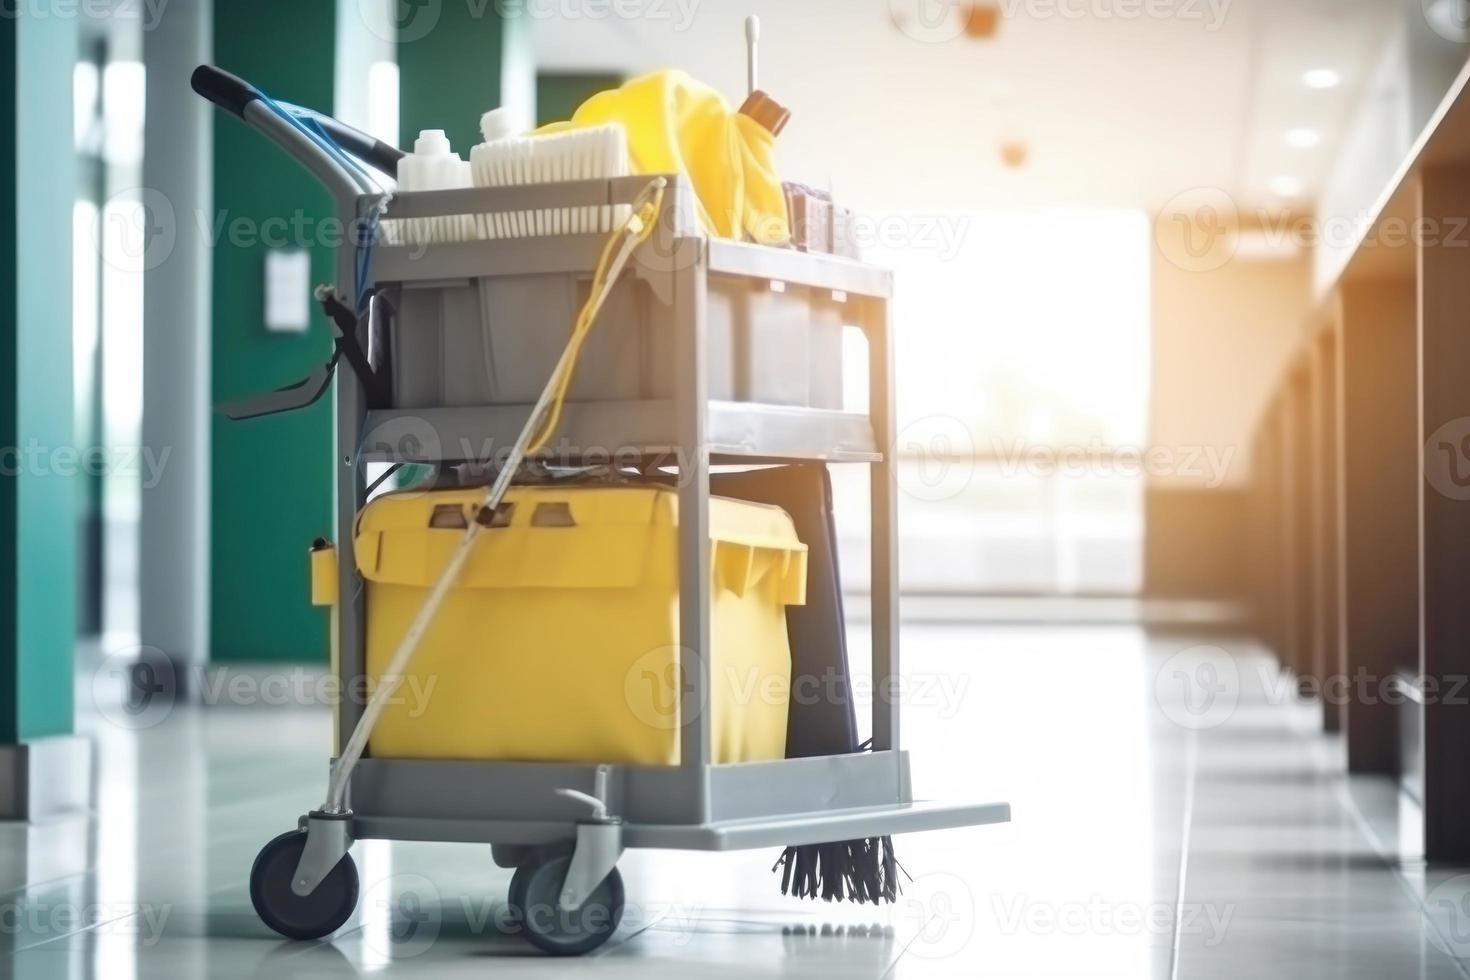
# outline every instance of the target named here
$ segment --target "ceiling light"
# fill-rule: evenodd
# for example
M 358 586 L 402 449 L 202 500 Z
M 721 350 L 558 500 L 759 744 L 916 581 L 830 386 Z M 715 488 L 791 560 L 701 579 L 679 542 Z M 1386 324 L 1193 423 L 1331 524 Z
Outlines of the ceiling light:
M 1322 68 L 1305 71 L 1302 76 L 1302 82 L 1309 88 L 1321 90 L 1336 88 L 1341 82 L 1341 76 L 1336 70 Z
M 1292 234 L 1278 234 L 1269 230 L 1243 229 L 1238 234 L 1232 259 L 1249 262 L 1289 261 L 1297 257 L 1302 249 L 1299 236 Z
M 1291 176 L 1277 176 L 1270 179 L 1269 186 L 1272 193 L 1279 197 L 1286 198 L 1295 198 L 1301 195 L 1303 189 L 1301 179 Z
M 1309 128 L 1294 128 L 1286 131 L 1284 138 L 1287 145 L 1293 148 L 1302 149 L 1309 149 L 1318 146 L 1321 141 L 1321 136 L 1316 130 Z

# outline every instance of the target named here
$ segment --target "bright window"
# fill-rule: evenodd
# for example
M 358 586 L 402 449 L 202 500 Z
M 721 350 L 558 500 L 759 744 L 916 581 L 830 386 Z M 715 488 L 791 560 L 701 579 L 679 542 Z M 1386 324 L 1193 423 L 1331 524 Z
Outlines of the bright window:
M 1127 211 L 889 214 L 862 225 L 866 258 L 896 270 L 895 327 L 903 587 L 909 591 L 1008 594 L 1133 594 L 1142 586 L 1143 481 L 1136 455 L 1146 445 L 1150 348 L 1148 223 L 1142 213 Z M 842 466 L 839 502 L 843 532 L 856 538 L 866 500 L 864 475 Z M 849 587 L 867 587 L 866 552 L 855 539 L 843 551 Z M 865 367 L 848 358 L 849 388 L 860 384 Z

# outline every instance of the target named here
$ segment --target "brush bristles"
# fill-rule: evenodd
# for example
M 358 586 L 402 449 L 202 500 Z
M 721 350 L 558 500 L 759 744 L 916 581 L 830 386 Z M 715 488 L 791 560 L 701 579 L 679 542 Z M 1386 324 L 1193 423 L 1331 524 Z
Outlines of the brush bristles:
M 781 892 L 797 898 L 820 898 L 825 901 L 849 901 L 859 904 L 895 903 L 901 890 L 899 876 L 902 869 L 895 858 L 891 836 L 822 844 L 787 847 L 771 870 L 782 870 Z
M 626 131 L 619 125 L 612 124 L 556 134 L 499 139 L 474 147 L 466 176 L 439 174 L 430 186 L 512 187 L 627 176 L 630 170 Z M 629 206 L 591 205 L 481 214 L 449 215 L 383 221 L 383 240 L 390 245 L 424 246 L 437 243 L 586 234 L 607 234 L 626 221 L 630 214 Z
M 500 139 L 474 147 L 471 158 L 473 180 L 476 187 L 510 187 L 627 176 L 629 170 L 626 133 L 620 125 L 607 125 L 557 134 Z M 483 240 L 577 234 L 608 233 L 614 229 L 618 210 L 602 204 L 528 211 L 484 214 L 473 216 L 473 232 Z

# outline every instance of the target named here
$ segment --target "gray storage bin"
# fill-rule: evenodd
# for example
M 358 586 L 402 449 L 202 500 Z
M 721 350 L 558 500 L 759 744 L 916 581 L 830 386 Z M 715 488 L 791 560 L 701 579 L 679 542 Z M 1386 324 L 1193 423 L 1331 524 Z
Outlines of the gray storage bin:
M 842 308 L 828 293 L 787 285 L 781 291 L 759 281 L 711 277 L 707 306 L 713 371 L 718 362 L 728 371 L 728 386 L 734 400 L 831 409 L 842 409 Z M 716 346 L 716 336 L 728 337 L 726 348 Z
M 532 403 L 562 352 L 573 322 L 588 294 L 589 279 L 568 272 L 398 283 L 385 291 L 391 305 L 394 400 L 397 408 L 461 407 Z M 763 280 L 711 276 L 708 287 L 707 328 L 710 398 L 829 409 L 841 409 L 843 308 L 830 292 L 794 286 L 778 289 Z M 585 345 L 569 395 L 571 401 L 670 399 L 674 395 L 672 310 L 645 281 L 628 276 L 612 290 Z

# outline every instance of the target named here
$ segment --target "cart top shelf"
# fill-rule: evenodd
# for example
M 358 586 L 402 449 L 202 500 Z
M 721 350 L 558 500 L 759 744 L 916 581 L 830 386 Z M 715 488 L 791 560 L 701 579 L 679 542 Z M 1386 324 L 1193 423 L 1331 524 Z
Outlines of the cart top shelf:
M 374 271 L 379 282 L 409 282 L 471 277 L 593 271 L 606 237 L 599 233 L 414 245 L 381 245 L 375 250 Z M 390 203 L 383 220 L 466 215 L 482 215 L 630 203 L 651 179 L 645 176 L 502 188 L 480 188 L 400 193 Z M 708 274 L 757 278 L 883 300 L 893 296 L 893 276 L 887 268 L 835 256 L 708 238 L 706 253 Z M 663 222 L 676 238 L 707 240 L 699 227 L 691 186 L 683 177 L 669 176 L 671 191 L 665 198 Z M 359 203 L 368 208 L 374 199 L 364 196 Z

